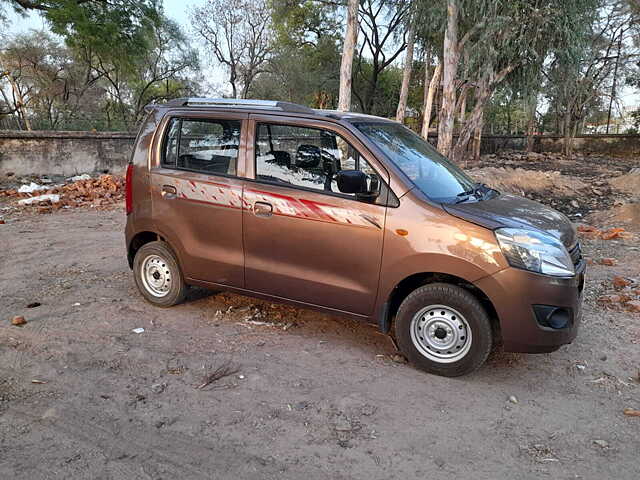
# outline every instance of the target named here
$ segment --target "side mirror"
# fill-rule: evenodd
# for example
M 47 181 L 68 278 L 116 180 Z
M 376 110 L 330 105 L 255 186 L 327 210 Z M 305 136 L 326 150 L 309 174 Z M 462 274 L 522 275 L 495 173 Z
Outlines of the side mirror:
M 353 194 L 364 196 L 371 196 L 376 197 L 379 193 L 379 182 L 377 176 L 374 175 L 370 176 L 359 170 L 340 170 L 336 176 L 336 180 L 338 188 L 342 193 Z

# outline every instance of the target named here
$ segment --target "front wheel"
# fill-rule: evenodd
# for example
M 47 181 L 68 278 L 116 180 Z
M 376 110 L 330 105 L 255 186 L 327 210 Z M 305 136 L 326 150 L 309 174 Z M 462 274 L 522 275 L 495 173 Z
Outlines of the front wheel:
M 420 287 L 407 296 L 400 306 L 396 317 L 395 328 L 396 337 L 401 351 L 413 365 L 427 372 L 450 377 L 465 375 L 474 371 L 484 363 L 492 347 L 492 333 L 491 326 L 487 313 L 478 300 L 468 291 L 458 286 L 442 283 L 435 283 Z

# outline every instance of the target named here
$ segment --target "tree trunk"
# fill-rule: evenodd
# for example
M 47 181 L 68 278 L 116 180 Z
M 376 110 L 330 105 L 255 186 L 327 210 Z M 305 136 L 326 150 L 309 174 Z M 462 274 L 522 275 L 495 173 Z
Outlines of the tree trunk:
M 480 115 L 480 121 L 475 130 L 474 130 L 472 146 L 472 154 L 474 163 L 480 161 L 481 145 L 482 133 L 484 122 L 484 117 L 483 112 Z
M 571 157 L 572 153 L 572 147 L 573 139 L 571 135 L 572 130 L 571 125 L 571 112 L 566 112 L 563 122 L 563 152 L 567 157 Z
M 445 156 L 449 155 L 452 146 L 456 100 L 455 82 L 457 74 L 459 56 L 458 43 L 458 16 L 459 12 L 457 0 L 447 0 L 447 25 L 444 39 L 443 64 L 443 95 L 439 121 L 437 149 Z
M 528 102 L 528 107 L 527 112 L 528 116 L 527 127 L 527 141 L 526 152 L 530 154 L 533 150 L 534 139 L 535 129 L 536 131 L 535 119 L 537 103 L 537 96 L 532 95 Z
M 18 114 L 18 118 L 21 119 L 24 126 L 27 131 L 32 131 L 30 120 L 25 109 L 25 102 L 19 87 L 14 78 L 9 75 L 6 75 L 12 87 L 15 99 L 14 103 Z
M 245 82 L 243 85 L 241 92 L 241 98 L 244 99 L 248 98 L 250 83 L 247 82 L 249 81 L 245 81 Z
M 468 89 L 465 88 L 463 92 L 461 94 L 461 98 L 459 98 L 460 106 L 458 120 L 461 127 L 464 125 L 466 115 L 466 111 L 467 99 Z
M 412 72 L 415 37 L 415 29 L 414 20 L 412 17 L 409 29 L 407 43 L 407 48 L 403 72 L 403 76 L 399 101 L 397 109 L 396 118 L 397 121 L 403 123 L 405 118 L 410 81 Z
M 427 82 L 429 70 L 427 64 L 425 67 L 426 72 L 425 79 L 425 89 L 424 112 L 421 136 L 427 141 L 432 110 L 434 97 L 437 90 L 442 68 L 442 64 L 438 63 L 435 68 L 427 87 Z
M 474 107 L 471 113 L 469 114 L 468 119 L 463 129 L 460 131 L 457 142 L 451 152 L 450 158 L 453 162 L 460 164 L 464 158 L 465 160 L 465 164 L 468 157 L 467 150 L 471 137 L 477 130 L 482 128 L 482 119 L 484 106 L 479 102 Z
M 358 32 L 358 12 L 359 0 L 348 0 L 347 13 L 347 22 L 341 62 L 338 111 L 349 111 L 351 106 L 352 67 Z
M 369 89 L 368 87 L 363 107 L 364 113 L 373 114 L 373 109 L 377 92 L 379 75 L 381 70 L 377 61 L 377 58 L 374 57 L 372 67 L 371 79 L 369 83 Z
M 459 163 L 466 154 L 467 148 L 472 135 L 476 129 L 482 128 L 484 109 L 495 88 L 515 67 L 515 65 L 511 65 L 506 67 L 498 73 L 488 72 L 479 82 L 478 91 L 476 95 L 474 107 L 468 116 L 464 126 L 461 130 L 454 148 L 452 149 L 451 158 L 454 162 Z
M 482 127 L 482 123 L 484 106 L 491 93 L 489 85 L 485 82 L 479 87 L 479 90 L 473 110 L 470 113 L 464 126 L 461 130 L 454 148 L 452 149 L 451 158 L 455 163 L 460 163 L 462 159 L 467 157 L 466 153 L 469 142 L 472 136 L 477 129 Z
M 234 71 L 232 69 L 232 71 L 229 82 L 231 84 L 232 90 L 232 98 L 236 99 L 237 98 L 237 89 L 236 82 L 235 78 L 236 78 Z

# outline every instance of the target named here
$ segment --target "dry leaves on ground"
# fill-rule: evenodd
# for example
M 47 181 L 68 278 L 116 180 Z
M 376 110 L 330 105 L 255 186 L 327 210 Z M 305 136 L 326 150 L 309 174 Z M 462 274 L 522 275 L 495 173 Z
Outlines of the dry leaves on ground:
M 620 227 L 612 228 L 605 230 L 601 230 L 593 226 L 589 225 L 581 225 L 576 228 L 579 234 L 585 238 L 594 239 L 601 239 L 606 240 L 632 238 L 633 234 Z

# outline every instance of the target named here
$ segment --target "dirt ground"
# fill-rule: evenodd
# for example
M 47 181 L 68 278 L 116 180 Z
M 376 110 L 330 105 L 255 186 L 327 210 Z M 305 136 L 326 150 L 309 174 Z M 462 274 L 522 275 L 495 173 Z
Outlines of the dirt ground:
M 584 239 L 585 254 L 594 259 L 610 256 L 618 261 L 615 266 L 590 265 L 583 322 L 576 342 L 548 355 L 494 353 L 484 367 L 473 375 L 452 380 L 425 374 L 401 362 L 390 339 L 378 333 L 374 326 L 230 294 L 192 289 L 185 304 L 165 310 L 149 306 L 136 291 L 124 252 L 122 208 L 111 210 L 63 210 L 46 215 L 10 213 L 0 231 L 0 479 L 160 479 L 213 478 L 370 479 L 448 477 L 483 479 L 522 478 L 638 479 L 640 472 L 640 418 L 623 415 L 624 408 L 640 409 L 640 313 L 602 307 L 596 299 L 613 291 L 612 280 L 617 275 L 640 283 L 639 236 L 612 240 Z M 207 376 L 220 367 L 237 371 L 206 386 Z M 13 315 L 24 315 L 28 323 L 21 327 L 10 325 Z

